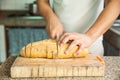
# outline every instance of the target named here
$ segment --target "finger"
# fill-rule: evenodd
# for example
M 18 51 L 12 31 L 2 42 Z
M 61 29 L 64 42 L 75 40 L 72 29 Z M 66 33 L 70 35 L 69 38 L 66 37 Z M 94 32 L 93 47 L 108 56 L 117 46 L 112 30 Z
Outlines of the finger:
M 51 34 L 51 38 L 54 39 L 55 39 L 59 36 L 57 32 L 52 32 Z
M 74 53 L 74 56 L 78 56 L 82 51 L 84 49 L 84 45 L 80 45 L 79 43 L 77 51 Z
M 62 33 L 60 31 L 58 34 L 57 32 L 56 38 L 59 42 L 60 37 Z
M 73 41 L 66 50 L 65 52 L 67 55 L 70 51 L 71 50 L 80 42 L 76 41 Z
M 56 34 L 55 38 L 59 41 L 61 36 L 63 33 L 63 31 L 56 31 L 57 34 Z
M 61 37 L 58 43 L 61 44 L 62 44 L 63 41 L 65 37 L 69 35 L 69 33 L 64 33 Z
M 65 44 L 72 39 L 72 36 L 68 36 L 70 35 L 67 36 L 62 40 L 61 45 L 64 45 Z
M 53 33 L 51 33 L 51 38 L 54 39 L 55 39 L 55 34 Z
M 61 43 L 62 41 L 63 40 L 65 36 L 69 35 L 69 33 L 65 33 L 61 36 L 60 41 Z
M 59 35 L 60 37 L 59 33 L 55 32 L 57 33 L 52 33 L 52 37 L 51 35 L 52 39 L 60 40 L 59 39 Z

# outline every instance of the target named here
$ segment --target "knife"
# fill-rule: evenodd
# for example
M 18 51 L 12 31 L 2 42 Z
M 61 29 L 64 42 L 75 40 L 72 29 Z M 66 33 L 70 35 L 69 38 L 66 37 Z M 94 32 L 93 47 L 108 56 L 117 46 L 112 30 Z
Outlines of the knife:
M 59 51 L 58 47 L 59 43 L 58 45 L 59 36 L 56 36 L 56 40 L 57 52 L 56 57 L 58 57 L 58 49 Z
M 58 45 L 59 37 L 60 36 L 56 36 L 56 44 L 57 52 L 55 56 L 56 56 L 57 59 L 58 55 L 58 52 L 59 48 L 58 50 L 59 43 Z M 57 73 L 58 73 L 57 66 L 56 68 L 56 80 L 58 78 Z

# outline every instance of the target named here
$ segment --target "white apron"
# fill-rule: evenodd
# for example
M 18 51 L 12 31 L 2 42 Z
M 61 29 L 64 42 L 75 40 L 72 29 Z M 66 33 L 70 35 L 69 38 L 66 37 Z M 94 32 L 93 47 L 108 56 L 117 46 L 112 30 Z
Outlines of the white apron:
M 74 32 L 85 33 L 91 26 L 95 21 L 99 15 L 103 8 L 103 6 L 104 0 L 50 0 L 50 4 L 53 9 L 55 13 L 59 18 L 62 24 L 63 24 L 64 30 L 66 32 Z M 104 52 L 103 47 L 102 40 L 102 36 L 94 42 L 90 47 L 89 49 L 90 53 L 94 54 L 98 54 L 98 55 L 102 56 Z

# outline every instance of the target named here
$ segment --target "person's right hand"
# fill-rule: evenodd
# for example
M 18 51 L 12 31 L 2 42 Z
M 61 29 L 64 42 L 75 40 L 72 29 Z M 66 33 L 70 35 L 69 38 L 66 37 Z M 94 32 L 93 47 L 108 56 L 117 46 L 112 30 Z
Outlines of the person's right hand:
M 46 29 L 48 34 L 50 38 L 54 39 L 58 38 L 62 35 L 63 31 L 63 26 L 56 16 L 54 17 L 52 17 L 47 20 L 47 24 Z

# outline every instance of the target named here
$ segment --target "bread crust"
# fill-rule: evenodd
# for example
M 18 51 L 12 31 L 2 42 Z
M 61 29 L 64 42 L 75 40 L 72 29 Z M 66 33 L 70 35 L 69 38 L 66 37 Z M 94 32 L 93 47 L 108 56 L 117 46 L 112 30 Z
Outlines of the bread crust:
M 67 43 L 63 46 L 58 46 L 58 52 L 57 49 L 57 44 L 56 46 L 57 42 L 58 41 L 50 39 L 46 39 L 46 40 L 39 41 L 30 43 L 26 45 L 26 46 L 21 49 L 20 54 L 21 56 L 25 57 L 29 58 L 27 57 L 32 58 L 74 58 L 75 57 L 74 54 L 75 52 L 78 48 L 78 46 L 76 46 L 68 53 L 70 54 L 65 54 L 65 52 L 64 52 L 68 47 L 70 44 L 71 43 Z M 79 54 L 77 57 L 79 58 L 80 57 L 84 57 L 88 55 L 88 51 L 89 50 L 85 49 L 80 53 Z

